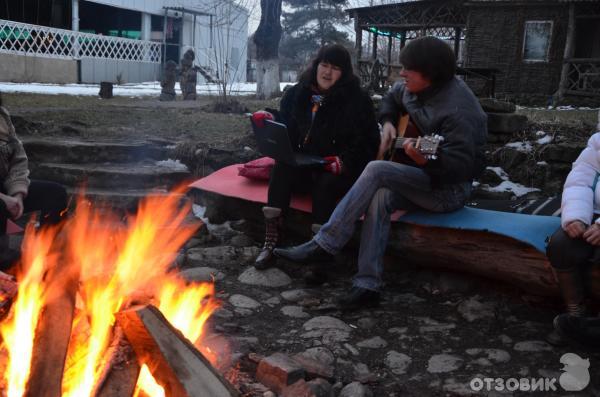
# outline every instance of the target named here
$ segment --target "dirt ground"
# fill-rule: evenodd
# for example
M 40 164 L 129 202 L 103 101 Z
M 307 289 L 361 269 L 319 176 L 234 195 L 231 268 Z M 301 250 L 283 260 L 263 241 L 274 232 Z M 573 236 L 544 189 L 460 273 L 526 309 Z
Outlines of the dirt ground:
M 133 138 L 164 139 L 175 142 L 194 141 L 217 146 L 227 146 L 229 142 L 249 132 L 250 128 L 247 118 L 241 113 L 233 114 L 217 113 L 210 110 L 218 98 L 214 96 L 199 96 L 197 101 L 189 101 L 161 102 L 154 98 L 142 97 L 117 97 L 107 100 L 91 96 L 50 95 L 12 93 L 3 95 L 4 106 L 14 115 L 25 119 L 26 131 L 17 132 L 54 136 L 77 136 L 81 138 L 95 140 L 125 140 Z M 552 128 L 561 125 L 571 131 L 588 136 L 598 121 L 598 109 L 552 110 L 526 108 L 518 110 L 529 117 L 532 121 Z M 279 108 L 279 99 L 263 101 L 247 97 L 235 97 L 248 112 L 270 107 Z

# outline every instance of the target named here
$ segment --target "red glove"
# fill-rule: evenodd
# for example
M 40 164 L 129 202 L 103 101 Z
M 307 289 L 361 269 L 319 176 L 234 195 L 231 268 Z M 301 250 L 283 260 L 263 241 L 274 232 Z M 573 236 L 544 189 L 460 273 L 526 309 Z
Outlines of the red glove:
M 251 119 L 252 117 L 252 121 L 257 127 L 262 128 L 264 127 L 264 120 L 266 119 L 270 120 L 274 120 L 274 117 L 272 113 L 265 111 L 261 110 L 253 113 Z
M 335 175 L 340 175 L 342 172 L 342 163 L 341 159 L 337 156 L 328 156 L 323 158 L 329 163 L 324 165 L 324 167 L 325 171 L 329 172 Z

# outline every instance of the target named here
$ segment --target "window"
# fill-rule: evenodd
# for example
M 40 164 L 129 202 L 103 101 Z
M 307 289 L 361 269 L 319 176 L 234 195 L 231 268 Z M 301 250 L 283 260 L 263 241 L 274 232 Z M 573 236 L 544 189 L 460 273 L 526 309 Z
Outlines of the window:
M 527 62 L 547 62 L 551 40 L 553 23 L 552 21 L 526 21 L 525 24 L 523 50 L 523 60 Z

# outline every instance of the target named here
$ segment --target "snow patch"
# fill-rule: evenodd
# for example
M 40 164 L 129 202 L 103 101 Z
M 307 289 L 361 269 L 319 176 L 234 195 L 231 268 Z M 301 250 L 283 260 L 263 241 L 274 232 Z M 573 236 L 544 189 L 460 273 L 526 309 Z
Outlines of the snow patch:
M 168 160 L 164 160 L 156 161 L 156 165 L 174 170 L 176 170 L 187 171 L 188 169 L 186 165 L 182 163 L 177 159 L 176 160 L 170 159 L 166 159 Z
M 512 143 L 508 143 L 504 146 L 513 148 L 521 152 L 528 153 L 532 151 L 533 147 L 530 142 L 510 142 Z
M 28 93 L 58 95 L 95 96 L 99 94 L 100 86 L 96 84 L 56 84 L 34 83 L 20 83 L 0 82 L 0 92 L 11 93 Z M 153 96 L 157 98 L 160 96 L 161 90 L 160 82 L 145 82 L 147 83 L 115 85 L 113 87 L 113 96 L 123 96 L 132 98 L 144 96 Z M 256 83 L 231 83 L 231 95 L 252 95 L 256 93 Z M 199 84 L 196 86 L 198 95 L 218 95 L 222 88 L 219 84 Z M 176 83 L 176 92 L 180 93 L 179 83 Z M 282 90 L 288 83 L 281 83 L 280 86 Z

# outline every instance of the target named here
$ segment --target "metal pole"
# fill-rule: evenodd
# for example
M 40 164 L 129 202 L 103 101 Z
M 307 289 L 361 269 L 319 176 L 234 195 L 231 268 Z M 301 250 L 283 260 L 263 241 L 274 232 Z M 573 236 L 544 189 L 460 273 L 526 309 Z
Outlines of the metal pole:
M 166 60 L 167 54 L 167 50 L 166 37 L 167 25 L 168 11 L 166 8 L 165 11 L 163 26 L 163 56 L 162 58 L 163 64 L 166 63 L 167 59 Z
M 79 1 L 77 0 L 72 0 L 72 22 L 71 29 L 74 31 L 79 31 Z
M 196 14 L 194 14 L 193 17 L 193 31 L 192 44 L 192 48 L 193 46 L 195 50 L 195 46 L 196 30 Z

